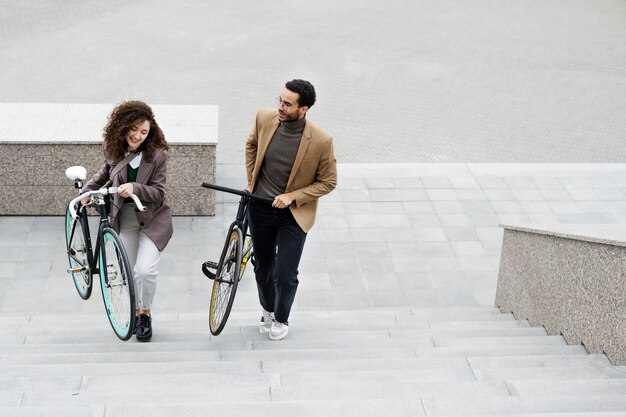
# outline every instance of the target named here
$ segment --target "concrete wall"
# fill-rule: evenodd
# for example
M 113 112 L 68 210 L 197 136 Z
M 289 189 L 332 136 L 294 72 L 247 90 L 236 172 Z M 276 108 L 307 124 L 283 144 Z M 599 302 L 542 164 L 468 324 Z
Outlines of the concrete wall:
M 617 225 L 559 225 L 550 227 L 532 226 L 504 226 L 504 235 L 496 297 L 496 305 L 504 312 L 512 312 L 518 320 L 527 319 L 533 326 L 544 326 L 549 334 L 562 334 L 569 344 L 583 344 L 590 353 L 605 353 L 614 365 L 626 365 L 626 271 L 626 229 Z
M 93 175 L 103 164 L 101 131 L 114 104 L 0 103 L 0 215 L 64 215 L 68 201 L 77 194 L 72 182 L 65 177 L 65 169 L 72 165 L 81 165 L 87 168 L 88 176 Z M 152 105 L 157 121 L 163 130 L 171 148 L 168 164 L 167 195 L 174 215 L 213 215 L 215 210 L 215 194 L 199 186 L 204 181 L 214 182 L 216 147 L 218 140 L 218 107 L 206 105 Z

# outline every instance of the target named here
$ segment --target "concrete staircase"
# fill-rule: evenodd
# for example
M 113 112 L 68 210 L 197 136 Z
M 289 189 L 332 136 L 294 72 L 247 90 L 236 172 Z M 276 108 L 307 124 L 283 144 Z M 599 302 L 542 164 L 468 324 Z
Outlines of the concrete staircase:
M 584 347 L 568 345 L 562 337 L 551 335 L 493 307 L 503 235 L 498 223 L 527 220 L 584 223 L 599 217 L 581 210 L 600 205 L 557 201 L 553 208 L 561 211 L 534 217 L 518 211 L 542 195 L 561 199 L 566 192 L 615 196 L 603 188 L 608 174 L 615 184 L 625 184 L 623 167 L 548 166 L 426 165 L 374 165 L 366 167 L 341 165 L 341 188 L 323 199 L 316 227 L 310 232 L 300 268 L 300 287 L 290 318 L 290 334 L 284 341 L 272 342 L 258 332 L 259 308 L 253 274 L 248 271 L 238 290 L 233 313 L 222 335 L 211 338 L 206 317 L 211 283 L 200 272 L 201 263 L 218 255 L 238 199 L 218 194 L 216 217 L 174 217 L 175 234 L 163 256 L 153 314 L 155 334 L 151 343 L 121 342 L 114 335 L 104 315 L 98 287 L 88 302 L 80 299 L 67 276 L 62 217 L 0 217 L 0 417 L 222 417 L 397 416 L 626 417 L 626 368 L 612 366 L 604 355 L 588 355 Z M 245 170 L 240 165 L 222 167 L 218 183 L 236 188 L 244 183 Z M 602 216 L 621 220 L 623 202 L 605 201 Z
M 235 310 L 222 335 L 213 338 L 208 332 L 205 313 L 173 314 L 154 314 L 155 335 L 151 343 L 121 342 L 115 338 L 103 314 L 39 315 L 0 315 L 0 417 L 207 416 L 417 416 L 501 415 L 518 416 L 626 416 L 626 369 L 612 366 L 604 355 L 588 355 L 583 347 L 567 345 L 561 336 L 548 336 L 542 328 L 534 328 L 494 308 L 478 307 L 420 309 L 413 308 L 352 310 L 327 312 L 299 311 L 292 313 L 290 335 L 284 341 L 272 342 L 257 329 L 258 312 Z

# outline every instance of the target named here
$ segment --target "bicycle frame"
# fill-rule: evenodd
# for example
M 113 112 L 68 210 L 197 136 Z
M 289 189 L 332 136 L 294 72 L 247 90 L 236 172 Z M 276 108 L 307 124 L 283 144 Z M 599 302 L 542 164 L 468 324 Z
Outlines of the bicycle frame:
M 230 223 L 219 262 L 205 261 L 202 266 L 203 273 L 213 281 L 209 314 L 209 327 L 212 334 L 217 335 L 222 331 L 230 313 L 232 307 L 239 282 L 242 278 L 247 263 L 251 258 L 253 263 L 253 246 L 251 237 L 248 233 L 248 222 L 247 213 L 250 201 L 254 199 L 268 203 L 274 202 L 273 198 L 253 194 L 248 191 L 242 191 L 203 182 L 203 187 L 231 193 L 241 196 L 235 219 Z M 215 269 L 215 274 L 210 270 Z
M 104 196 L 114 194 L 118 192 L 117 187 L 109 187 L 94 191 L 89 191 L 81 194 L 70 202 L 69 207 L 70 214 L 73 220 L 72 229 L 70 234 L 70 238 L 67 242 L 67 254 L 72 257 L 77 264 L 80 265 L 92 276 L 100 273 L 99 264 L 100 260 L 98 255 L 103 244 L 104 229 L 109 228 L 114 229 L 110 221 Z M 79 222 L 83 223 L 86 240 L 85 244 L 86 248 L 87 265 L 83 265 L 71 252 L 71 247 L 76 229 L 76 224 Z M 100 216 L 95 248 L 94 249 L 86 209 L 89 206 L 93 206 L 93 200 Z M 78 168 L 85 169 L 81 167 L 69 167 L 66 172 L 67 177 L 74 180 L 74 186 L 80 190 L 83 186 L 84 177 L 85 171 L 77 173 L 71 170 Z M 131 193 L 130 197 L 140 211 L 145 211 L 146 209 L 137 196 Z M 82 205 L 83 198 L 91 198 L 89 204 Z M 70 273 L 78 272 L 81 270 L 68 270 Z M 108 275 L 105 281 L 108 285 Z
M 230 236 L 235 226 L 241 231 L 244 242 L 244 247 L 242 248 L 241 261 L 242 265 L 240 275 L 242 276 L 248 261 L 251 257 L 253 252 L 253 247 L 250 234 L 248 232 L 248 224 L 247 213 L 249 204 L 253 199 L 269 203 L 273 202 L 273 198 L 254 194 L 248 191 L 243 191 L 204 182 L 202 187 L 234 194 L 242 196 L 241 197 L 235 219 L 230 225 L 228 230 L 226 236 Z M 207 270 L 203 268 L 204 273 L 210 278 L 214 279 L 213 275 Z M 208 262 L 204 264 L 211 264 L 214 269 L 218 266 L 212 262 Z

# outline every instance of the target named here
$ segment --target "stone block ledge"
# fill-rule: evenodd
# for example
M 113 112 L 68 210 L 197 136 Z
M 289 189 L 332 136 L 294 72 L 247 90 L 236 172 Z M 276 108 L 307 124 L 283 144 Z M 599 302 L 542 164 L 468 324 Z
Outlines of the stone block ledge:
M 19 103 L 0 103 L 0 215 L 64 215 L 67 203 L 77 194 L 72 184 L 65 176 L 65 168 L 74 165 L 81 165 L 87 168 L 88 176 L 93 175 L 103 164 L 102 147 L 102 130 L 115 104 Z M 174 215 L 215 215 L 214 193 L 208 192 L 199 185 L 204 181 L 214 181 L 216 165 L 216 148 L 218 141 L 218 105 L 151 105 L 157 121 L 163 130 L 170 147 L 168 164 L 167 194 Z
M 587 242 L 626 247 L 626 226 L 610 224 L 568 224 L 546 225 L 505 225 L 501 224 L 499 227 L 509 230 L 546 235 Z
M 534 326 L 544 326 L 547 332 L 554 335 L 561 334 L 569 344 L 583 344 L 590 353 L 605 353 L 614 365 L 626 365 L 626 252 L 626 225 L 597 225 L 500 225 L 504 230 L 503 241 L 495 304 L 505 313 L 513 313 L 517 319 L 527 320 Z

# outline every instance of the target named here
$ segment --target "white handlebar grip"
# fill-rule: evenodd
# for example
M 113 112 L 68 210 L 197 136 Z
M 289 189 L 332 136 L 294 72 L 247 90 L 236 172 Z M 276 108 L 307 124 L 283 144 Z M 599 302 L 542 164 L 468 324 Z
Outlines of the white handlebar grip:
M 140 211 L 146 211 L 147 209 L 146 207 L 142 205 L 141 201 L 139 199 L 135 194 L 131 194 L 130 196 L 133 200 Z

